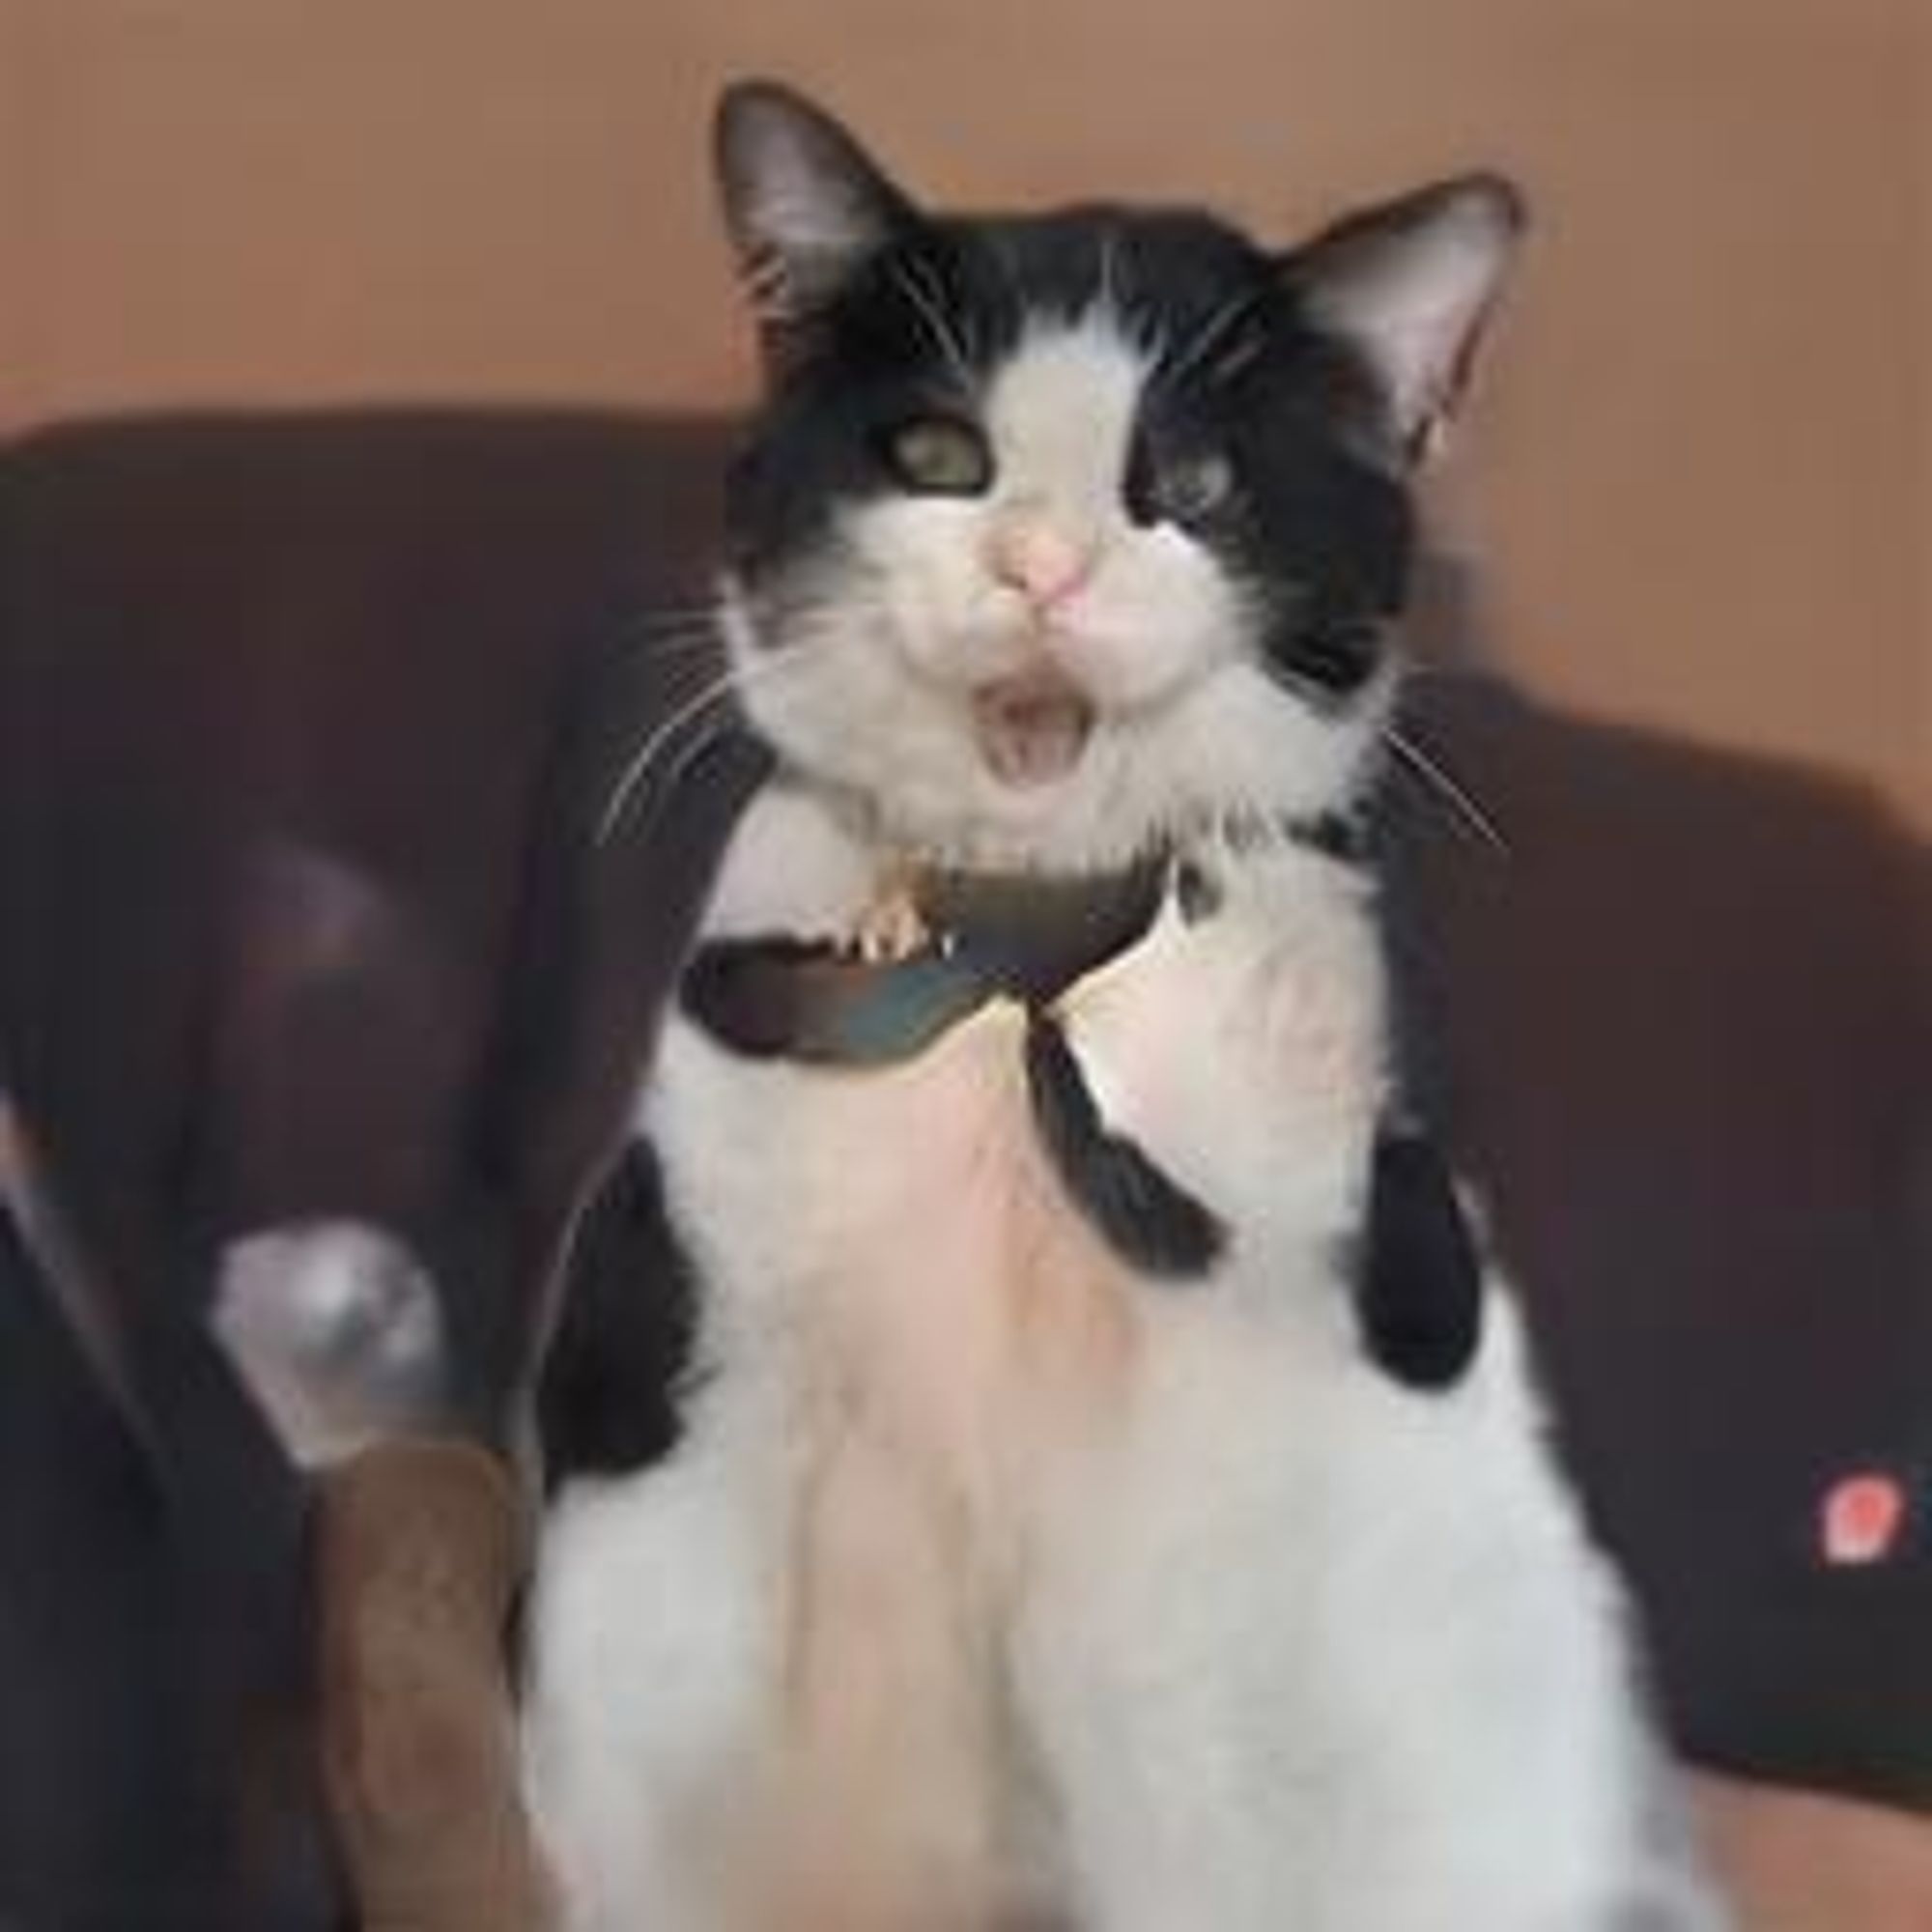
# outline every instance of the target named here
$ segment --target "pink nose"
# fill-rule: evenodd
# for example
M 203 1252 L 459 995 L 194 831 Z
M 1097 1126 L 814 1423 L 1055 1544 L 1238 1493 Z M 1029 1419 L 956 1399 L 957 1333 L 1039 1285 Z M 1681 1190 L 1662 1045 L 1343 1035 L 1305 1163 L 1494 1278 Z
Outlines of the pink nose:
M 1093 553 L 1051 526 L 1037 522 L 1017 522 L 1002 526 L 992 539 L 989 565 L 999 581 L 1019 591 L 1037 610 L 1046 611 L 1061 605 L 1077 592 L 1092 572 Z

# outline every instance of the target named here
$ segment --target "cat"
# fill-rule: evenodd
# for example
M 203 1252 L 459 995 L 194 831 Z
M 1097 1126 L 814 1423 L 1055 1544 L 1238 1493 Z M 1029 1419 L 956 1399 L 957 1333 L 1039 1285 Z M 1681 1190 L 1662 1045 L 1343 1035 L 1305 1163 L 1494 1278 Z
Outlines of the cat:
M 729 482 L 723 623 L 739 703 L 776 763 L 734 833 L 636 1112 L 701 1299 L 677 1446 L 642 1472 L 566 1485 L 547 1521 L 531 1604 L 526 1737 L 528 1795 L 575 1932 L 1708 1932 L 1724 1915 L 1702 1879 L 1644 1702 L 1630 1614 L 1546 1447 L 1519 1319 L 1438 1154 L 1402 1121 L 1370 865 L 1359 833 L 1396 685 L 1415 471 L 1455 406 L 1523 217 L 1514 189 L 1483 175 L 1426 188 L 1272 254 L 1207 213 L 1107 206 L 983 220 L 923 212 L 832 117 L 782 86 L 731 88 L 717 120 L 721 194 L 762 339 L 769 390 Z

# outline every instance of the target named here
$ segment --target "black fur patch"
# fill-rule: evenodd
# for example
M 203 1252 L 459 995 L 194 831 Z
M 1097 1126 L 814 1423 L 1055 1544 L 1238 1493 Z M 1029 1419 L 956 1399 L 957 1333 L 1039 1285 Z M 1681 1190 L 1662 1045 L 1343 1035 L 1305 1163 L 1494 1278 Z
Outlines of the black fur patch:
M 630 1141 L 589 1202 L 571 1244 L 558 1323 L 539 1382 L 538 1408 L 546 1483 L 553 1488 L 574 1475 L 628 1473 L 668 1457 L 680 1437 L 682 1399 L 690 1382 L 699 1294 L 696 1274 L 671 1225 L 656 1157 L 647 1141 Z
M 1214 917 L 1224 901 L 1224 892 L 1219 880 L 1198 862 L 1190 859 L 1181 862 L 1177 867 L 1175 879 L 1176 900 L 1183 922 L 1190 926 Z
M 1226 1246 L 1226 1229 L 1209 1208 L 1165 1175 L 1131 1140 L 1108 1130 L 1060 1024 L 1050 1013 L 1037 1009 L 1029 1015 L 1025 1057 L 1031 1101 L 1045 1148 L 1073 1202 L 1122 1261 L 1143 1274 L 1173 1282 L 1200 1279 L 1210 1270 Z
M 1357 1304 L 1365 1347 L 1374 1360 L 1394 1378 L 1414 1389 L 1438 1390 L 1452 1386 L 1465 1372 L 1481 1340 L 1482 1266 L 1475 1241 L 1457 1196 L 1446 1161 L 1433 1141 L 1418 1133 L 1390 1131 L 1378 1136 L 1374 1152 L 1368 1212 L 1356 1272 Z
M 1151 515 L 1152 480 L 1207 457 L 1229 463 L 1234 487 L 1187 527 L 1246 586 L 1262 615 L 1261 663 L 1285 685 L 1320 707 L 1345 704 L 1381 663 L 1385 620 L 1405 601 L 1413 522 L 1405 485 L 1370 455 L 1380 420 L 1373 383 L 1353 351 L 1312 326 L 1285 263 L 1210 216 L 1191 212 L 1094 207 L 1026 217 L 941 218 L 907 213 L 897 233 L 800 333 L 731 475 L 726 521 L 732 561 L 754 600 L 772 611 L 822 594 L 823 565 L 842 508 L 897 488 L 880 442 L 911 416 L 974 412 L 966 384 L 981 384 L 1035 321 L 1078 316 L 1104 300 L 1141 340 L 1157 344 L 1122 485 L 1123 506 Z
M 1298 842 L 1342 865 L 1365 868 L 1374 863 L 1375 851 L 1372 830 L 1360 819 L 1342 812 L 1329 812 L 1316 818 L 1297 822 L 1293 834 Z

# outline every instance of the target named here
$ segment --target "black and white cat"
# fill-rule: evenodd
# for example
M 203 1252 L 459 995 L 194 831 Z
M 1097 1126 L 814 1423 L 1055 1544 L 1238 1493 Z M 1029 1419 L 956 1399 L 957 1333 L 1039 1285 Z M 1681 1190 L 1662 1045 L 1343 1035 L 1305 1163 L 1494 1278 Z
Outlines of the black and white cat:
M 733 479 L 724 625 L 744 707 L 778 765 L 737 830 L 638 1113 L 702 1288 L 698 1360 L 675 1454 L 636 1476 L 568 1486 L 547 1525 L 533 1605 L 527 1759 L 531 1799 L 576 1932 L 1634 1932 L 1721 1924 L 1686 1845 L 1664 1759 L 1646 1728 L 1621 1596 L 1551 1463 L 1511 1300 L 1478 1266 L 1439 1165 L 1395 1118 L 1373 880 L 1349 827 L 1377 768 L 1411 536 L 1410 470 L 1449 409 L 1520 223 L 1515 194 L 1487 177 L 1435 186 L 1273 255 L 1205 214 L 1101 207 L 1022 219 L 923 213 L 821 112 L 776 86 L 729 93 L 718 144 L 724 203 L 765 336 L 771 393 Z M 1046 962 L 1026 954 L 1057 891 L 1081 913 Z

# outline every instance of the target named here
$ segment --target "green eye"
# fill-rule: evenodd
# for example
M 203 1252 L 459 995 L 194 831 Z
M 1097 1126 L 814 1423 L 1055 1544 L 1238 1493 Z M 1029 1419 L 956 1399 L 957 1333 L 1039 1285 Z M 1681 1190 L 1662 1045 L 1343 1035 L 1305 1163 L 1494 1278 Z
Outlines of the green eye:
M 885 439 L 884 453 L 894 474 L 906 489 L 919 493 L 968 496 L 983 493 L 992 481 L 992 459 L 982 435 L 971 424 L 957 418 L 934 415 L 913 418 L 893 429 Z

